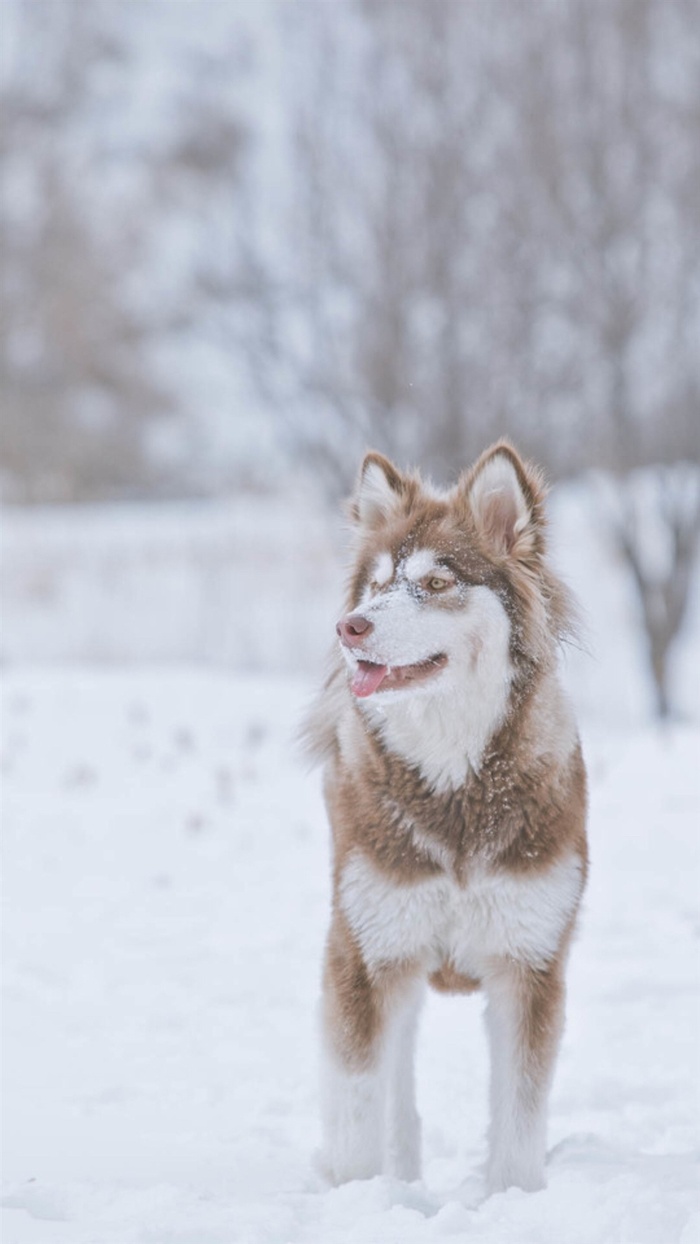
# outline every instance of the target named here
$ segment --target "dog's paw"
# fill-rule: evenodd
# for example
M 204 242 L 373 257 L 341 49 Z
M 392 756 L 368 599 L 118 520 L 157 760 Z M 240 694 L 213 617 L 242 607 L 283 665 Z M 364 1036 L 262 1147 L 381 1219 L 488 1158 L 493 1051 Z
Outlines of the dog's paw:
M 386 1174 L 405 1182 L 413 1182 L 421 1178 L 421 1164 L 420 1153 L 413 1148 L 399 1149 L 392 1148 L 388 1151 L 386 1162 Z
M 489 1166 L 486 1177 L 486 1186 L 487 1196 L 506 1191 L 509 1187 L 516 1187 L 528 1192 L 540 1191 L 546 1187 L 546 1182 L 543 1171 L 538 1168 L 525 1166 L 519 1168 L 517 1164 L 505 1163 L 498 1163 Z
M 325 1186 L 334 1186 L 336 1182 L 333 1175 L 332 1167 L 325 1152 L 319 1149 L 314 1152 L 312 1158 L 312 1166 L 315 1173 Z
M 322 1149 L 315 1152 L 313 1159 L 313 1167 L 326 1186 L 336 1187 L 355 1180 L 367 1180 L 383 1173 L 381 1164 L 367 1156 L 360 1155 L 346 1156 L 335 1155 L 326 1150 Z

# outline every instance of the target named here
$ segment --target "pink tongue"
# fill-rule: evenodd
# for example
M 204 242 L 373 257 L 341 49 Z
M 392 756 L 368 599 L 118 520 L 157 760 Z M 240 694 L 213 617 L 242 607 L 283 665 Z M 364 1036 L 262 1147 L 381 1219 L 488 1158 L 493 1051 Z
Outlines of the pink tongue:
M 351 682 L 351 690 L 358 697 L 367 697 L 375 691 L 387 673 L 387 666 L 371 663 L 361 660 Z

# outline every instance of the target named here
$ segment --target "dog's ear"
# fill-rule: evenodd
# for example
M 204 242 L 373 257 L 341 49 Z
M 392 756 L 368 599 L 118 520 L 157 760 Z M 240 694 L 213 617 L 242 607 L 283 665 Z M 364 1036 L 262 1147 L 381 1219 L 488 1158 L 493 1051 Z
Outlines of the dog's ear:
M 485 452 L 466 477 L 463 486 L 477 528 L 494 552 L 509 555 L 522 560 L 543 551 L 544 533 L 544 516 L 543 507 L 545 490 L 541 476 L 537 469 L 523 462 L 513 447 L 506 441 L 500 441 Z
M 369 451 L 363 461 L 357 486 L 351 502 L 350 511 L 354 520 L 364 526 L 373 526 L 385 520 L 393 513 L 397 511 L 407 495 L 408 481 L 387 458 L 375 451 Z

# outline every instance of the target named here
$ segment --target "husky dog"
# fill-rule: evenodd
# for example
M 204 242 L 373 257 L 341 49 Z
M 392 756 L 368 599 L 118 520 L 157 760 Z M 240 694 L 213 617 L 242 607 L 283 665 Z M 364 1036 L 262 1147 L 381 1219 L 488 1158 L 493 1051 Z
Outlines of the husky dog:
M 410 1181 L 420 1176 L 420 1124 L 415 1105 L 413 1059 L 417 1018 L 426 980 L 440 991 L 467 993 L 484 988 L 491 1061 L 488 1189 L 543 1187 L 547 1100 L 563 1023 L 565 962 L 586 877 L 586 777 L 576 725 L 557 673 L 558 644 L 571 628 L 572 608 L 567 592 L 546 561 L 542 476 L 503 440 L 486 452 L 449 492 L 436 491 L 374 451 L 365 456 L 351 510 L 358 543 L 345 613 L 336 626 L 339 640 L 334 668 L 308 720 L 307 735 L 314 755 L 325 764 L 325 793 L 334 842 L 332 917 L 325 958 L 323 1001 L 323 1168 L 334 1183 L 388 1173 Z

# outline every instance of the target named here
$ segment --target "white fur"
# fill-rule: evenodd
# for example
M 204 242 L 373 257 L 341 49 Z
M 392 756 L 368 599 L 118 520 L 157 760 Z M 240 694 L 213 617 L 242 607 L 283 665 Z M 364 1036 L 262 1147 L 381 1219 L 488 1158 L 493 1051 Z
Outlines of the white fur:
M 330 1182 L 337 1184 L 356 1179 L 370 1178 L 383 1172 L 383 1150 L 385 1101 L 386 1093 L 386 1069 L 382 1064 L 366 1072 L 354 1073 L 347 1071 L 331 1052 L 325 1050 L 321 1067 L 321 1087 L 323 1146 L 320 1161 L 321 1171 Z
M 391 555 L 386 551 L 379 554 L 374 563 L 372 574 L 372 581 L 378 587 L 386 586 L 391 580 L 394 574 L 394 565 Z
M 435 551 L 421 548 L 400 561 L 395 568 L 390 552 L 384 551 L 378 555 L 373 564 L 369 581 L 365 588 L 359 603 L 366 616 L 369 609 L 386 610 L 392 598 L 391 594 L 379 591 L 387 586 L 396 574 L 397 581 L 391 592 L 397 595 L 392 599 L 401 601 L 402 590 L 405 596 L 406 583 L 417 584 L 430 573 L 452 577 L 451 572 L 441 565 L 439 557 Z
M 505 968 L 485 979 L 487 997 L 486 1022 L 489 1039 L 491 1068 L 490 1095 L 489 1159 L 487 1173 L 488 1192 L 504 1191 L 513 1184 L 531 1192 L 545 1186 L 544 1169 L 546 1146 L 546 1111 L 551 1074 L 543 1079 L 529 1075 L 521 1034 L 523 1020 L 521 995 L 513 972 Z
M 531 877 L 509 876 L 478 869 L 465 886 L 445 875 L 412 885 L 396 884 L 380 873 L 360 851 L 353 852 L 344 867 L 340 885 L 340 903 L 370 969 L 408 960 L 421 965 L 427 974 L 447 962 L 458 971 L 482 981 L 488 997 L 486 1018 L 491 1050 L 491 1121 L 487 1183 L 491 1193 L 515 1184 L 530 1191 L 544 1186 L 546 1111 L 552 1068 L 545 1074 L 528 1065 L 527 1049 L 522 1037 L 525 1004 L 520 975 L 524 966 L 542 970 L 554 957 L 579 900 L 583 881 L 580 859 L 572 854 Z M 336 1181 L 386 1171 L 405 1179 L 419 1177 L 420 1126 L 415 1104 L 413 1060 L 419 997 L 416 993 L 397 1009 L 387 1030 L 375 1069 L 358 1078 L 335 1067 L 332 1080 L 326 1082 L 328 1168 Z M 561 1026 L 561 1013 L 551 1021 Z
M 387 1081 L 386 1146 L 385 1172 L 398 1178 L 409 1181 L 420 1178 L 421 1156 L 420 1152 L 421 1126 L 416 1104 L 415 1079 L 415 1047 L 419 1014 L 426 989 L 420 982 L 414 986 L 393 1017 L 387 1036 L 385 1051 Z
M 393 666 L 406 665 L 423 661 L 441 651 L 461 645 L 468 611 L 449 611 L 431 607 L 417 600 L 405 582 L 400 582 L 380 594 L 372 596 L 362 602 L 362 612 L 373 624 L 373 630 L 362 647 L 351 651 L 343 647 L 344 656 L 352 662 L 358 657 Z M 476 588 L 472 592 L 489 590 Z
M 567 761 L 578 741 L 578 735 L 573 707 L 554 671 L 548 675 L 531 707 L 524 729 L 533 756 L 545 756 L 562 765 Z
M 428 548 L 423 548 L 415 551 L 406 558 L 401 564 L 401 569 L 408 579 L 418 582 L 433 571 L 437 573 L 440 559 L 436 552 Z
M 414 1052 L 418 1018 L 424 995 L 424 985 L 414 982 L 394 1010 L 373 1066 L 364 1072 L 349 1072 L 327 1047 L 323 1056 L 321 1086 L 323 1142 L 320 1164 L 323 1173 L 333 1184 L 370 1177 L 384 1172 L 408 1181 L 420 1176 L 420 1123 L 415 1100 Z
M 446 959 L 459 971 L 480 979 L 489 973 L 493 961 L 506 958 L 536 968 L 544 968 L 556 953 L 567 924 L 576 907 L 582 888 L 581 863 L 574 854 L 531 876 L 511 876 L 479 869 L 464 886 L 445 874 L 413 885 L 398 885 L 383 876 L 361 852 L 354 851 L 343 869 L 340 890 L 342 908 L 370 968 L 393 962 L 414 961 L 422 963 L 426 971 L 436 970 Z
M 510 627 L 504 608 L 493 592 L 480 586 L 468 589 L 463 607 L 457 610 L 427 609 L 414 600 L 406 589 L 399 586 L 384 596 L 385 605 L 363 610 L 374 623 L 369 659 L 396 666 L 422 661 L 443 651 L 448 657 L 447 667 L 420 686 L 378 693 L 362 702 L 362 709 L 380 731 L 387 747 L 418 769 L 438 792 L 459 787 L 465 780 L 470 768 L 478 772 L 484 748 L 506 714 L 511 676 L 509 653 Z M 346 651 L 346 658 L 351 665 L 357 658 Z

